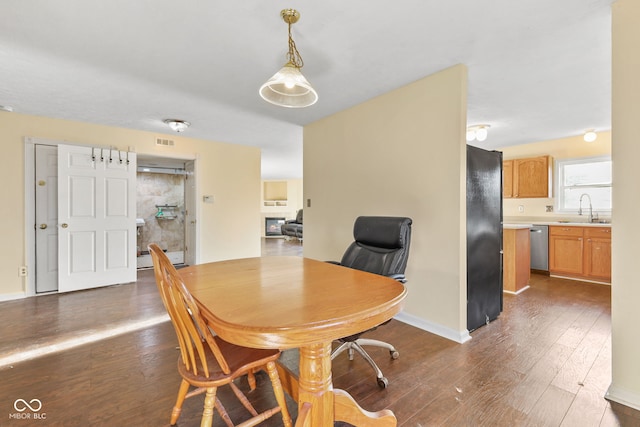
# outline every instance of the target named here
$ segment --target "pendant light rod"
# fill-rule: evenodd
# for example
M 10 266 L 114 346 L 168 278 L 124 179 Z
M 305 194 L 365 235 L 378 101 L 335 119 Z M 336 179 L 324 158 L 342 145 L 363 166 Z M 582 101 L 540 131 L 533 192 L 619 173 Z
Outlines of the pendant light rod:
M 294 40 L 291 33 L 291 25 L 299 21 L 300 15 L 298 11 L 294 9 L 285 9 L 281 11 L 281 16 L 284 21 L 288 24 L 288 52 L 287 57 L 290 63 L 297 68 L 302 68 L 304 64 L 301 56 L 298 51 Z

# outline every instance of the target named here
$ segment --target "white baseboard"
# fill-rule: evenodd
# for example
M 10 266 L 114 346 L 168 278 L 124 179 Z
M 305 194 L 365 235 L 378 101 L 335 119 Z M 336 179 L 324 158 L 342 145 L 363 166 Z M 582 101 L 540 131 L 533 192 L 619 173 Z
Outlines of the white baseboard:
M 522 288 L 516 292 L 515 292 L 508 290 L 503 290 L 503 292 L 508 294 L 517 295 L 525 291 L 531 287 L 528 284 L 526 287 Z
M 153 267 L 153 262 L 150 254 L 144 254 L 146 255 L 141 255 L 137 257 L 137 268 L 148 268 Z M 172 264 L 180 264 L 184 262 L 184 252 L 180 251 L 176 251 L 172 252 L 166 252 L 166 254 Z
M 401 312 L 394 318 L 402 322 L 426 331 L 440 336 L 461 344 L 471 340 L 471 337 L 468 330 L 461 331 L 457 331 L 423 319 L 405 312 Z
M 636 410 L 640 410 L 640 393 L 627 390 L 624 389 L 611 384 L 608 389 L 605 395 L 606 399 L 616 402 L 634 409 Z
M 14 293 L 0 294 L 0 302 L 5 301 L 15 300 L 19 299 L 26 298 L 26 293 L 22 292 L 18 293 Z

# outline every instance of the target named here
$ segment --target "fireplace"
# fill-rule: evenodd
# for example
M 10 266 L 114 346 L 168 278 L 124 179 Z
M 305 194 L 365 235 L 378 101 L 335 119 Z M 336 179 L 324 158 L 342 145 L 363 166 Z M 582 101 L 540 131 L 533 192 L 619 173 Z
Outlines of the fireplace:
M 265 217 L 265 236 L 282 236 L 281 230 L 281 226 L 285 223 L 285 217 Z

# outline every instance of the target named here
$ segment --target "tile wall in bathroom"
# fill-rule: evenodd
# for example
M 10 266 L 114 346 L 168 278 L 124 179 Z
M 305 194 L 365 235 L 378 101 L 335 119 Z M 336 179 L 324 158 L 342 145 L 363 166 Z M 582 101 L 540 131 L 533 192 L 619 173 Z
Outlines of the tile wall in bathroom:
M 184 177 L 180 175 L 138 172 L 137 177 L 137 218 L 143 218 L 145 222 L 137 238 L 137 244 L 140 251 L 146 251 L 149 243 L 156 243 L 162 248 L 169 252 L 184 251 Z M 178 207 L 171 209 L 163 208 L 163 218 L 156 217 L 158 212 L 157 205 L 174 205 Z M 174 215 L 175 219 L 167 219 Z

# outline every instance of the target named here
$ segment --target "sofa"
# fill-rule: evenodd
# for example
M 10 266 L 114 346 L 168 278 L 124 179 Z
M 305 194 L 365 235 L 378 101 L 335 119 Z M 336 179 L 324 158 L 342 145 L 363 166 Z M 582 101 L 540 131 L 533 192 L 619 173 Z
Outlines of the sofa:
M 303 211 L 301 208 L 297 213 L 295 219 L 290 220 L 286 220 L 284 224 L 281 227 L 281 233 L 286 237 L 293 237 L 302 240 L 303 236 Z

